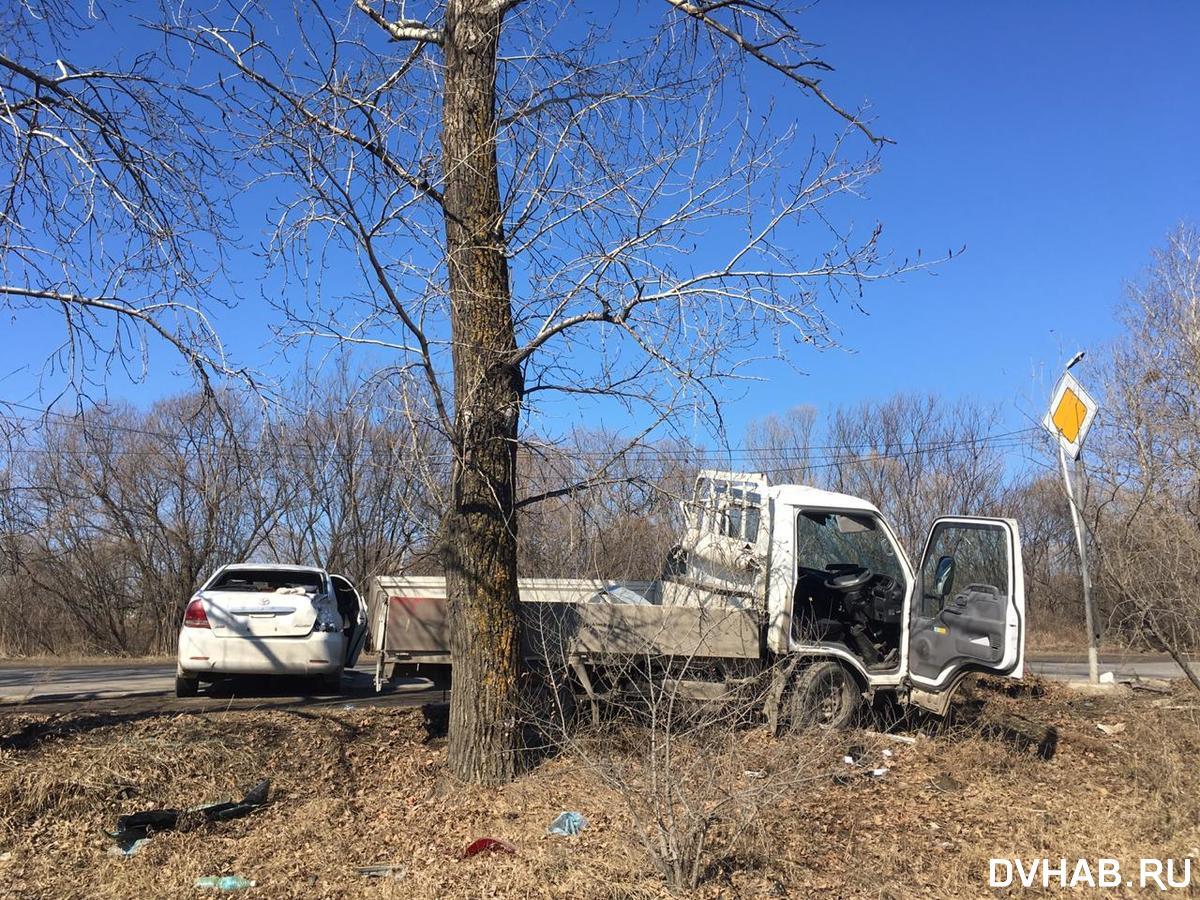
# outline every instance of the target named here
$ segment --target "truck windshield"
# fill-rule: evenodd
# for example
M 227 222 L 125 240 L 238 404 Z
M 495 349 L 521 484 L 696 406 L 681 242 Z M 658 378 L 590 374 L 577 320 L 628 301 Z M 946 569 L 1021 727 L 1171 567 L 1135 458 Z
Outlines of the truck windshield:
M 877 574 L 887 575 L 903 583 L 904 579 L 903 571 L 891 543 L 876 519 L 870 515 L 807 510 L 798 514 L 796 530 L 796 550 L 798 567 L 821 571 L 834 564 L 848 564 L 863 567 Z
M 321 573 L 315 572 L 262 569 L 236 569 L 223 572 L 207 589 L 225 591 L 273 592 L 286 588 L 298 588 L 315 593 L 320 592 L 322 588 Z

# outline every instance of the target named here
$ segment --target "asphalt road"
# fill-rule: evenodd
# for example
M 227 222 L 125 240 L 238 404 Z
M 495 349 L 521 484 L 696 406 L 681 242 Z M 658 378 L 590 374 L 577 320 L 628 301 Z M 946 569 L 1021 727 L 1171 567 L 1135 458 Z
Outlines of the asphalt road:
M 1099 668 L 1101 672 L 1113 671 L 1119 680 L 1136 679 L 1175 679 L 1183 677 L 1183 672 L 1175 662 L 1166 656 L 1151 656 L 1130 655 L 1126 656 L 1101 656 Z M 1026 661 L 1029 669 L 1042 677 L 1055 680 L 1087 679 L 1089 673 L 1087 661 L 1074 656 L 1046 656 Z
M 364 665 L 345 673 L 342 694 L 316 692 L 309 680 L 294 678 L 259 678 L 227 679 L 203 689 L 200 697 L 182 700 L 174 696 L 174 665 L 151 663 L 81 665 L 23 664 L 17 662 L 0 664 L 0 710 L 69 711 L 79 709 L 102 709 L 106 711 L 197 710 L 335 705 L 414 706 L 446 699 L 445 693 L 425 679 L 402 680 L 386 686 L 380 694 L 374 691 L 372 665 Z M 1183 673 L 1168 657 L 1132 656 L 1103 657 L 1101 671 L 1114 671 L 1119 678 L 1179 678 Z M 1044 677 L 1059 680 L 1087 678 L 1087 662 L 1073 656 L 1042 656 L 1028 661 L 1029 670 Z
M 203 687 L 198 698 L 182 699 L 174 697 L 174 664 L 135 662 L 126 664 L 62 665 L 48 664 L 24 665 L 17 663 L 0 664 L 0 710 L 72 711 L 81 709 L 128 712 L 155 710 L 192 710 L 336 705 L 415 706 L 444 699 L 446 693 L 426 679 L 397 680 L 376 694 L 373 682 L 374 666 L 361 666 L 344 674 L 341 694 L 323 692 L 306 678 L 229 678 Z

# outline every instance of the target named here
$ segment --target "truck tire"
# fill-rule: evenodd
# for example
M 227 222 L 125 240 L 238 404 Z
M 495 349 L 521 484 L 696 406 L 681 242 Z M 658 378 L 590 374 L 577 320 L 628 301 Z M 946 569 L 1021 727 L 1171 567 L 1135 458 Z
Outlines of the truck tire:
M 175 695 L 179 698 L 190 698 L 198 696 L 199 684 L 199 679 L 195 677 L 190 677 L 185 675 L 181 672 L 177 671 L 175 682 Z
M 829 730 L 836 730 L 848 728 L 853 721 L 861 703 L 862 695 L 854 676 L 841 663 L 831 660 L 822 660 L 806 667 L 797 674 L 793 683 L 790 700 L 790 720 L 793 728 L 817 727 Z

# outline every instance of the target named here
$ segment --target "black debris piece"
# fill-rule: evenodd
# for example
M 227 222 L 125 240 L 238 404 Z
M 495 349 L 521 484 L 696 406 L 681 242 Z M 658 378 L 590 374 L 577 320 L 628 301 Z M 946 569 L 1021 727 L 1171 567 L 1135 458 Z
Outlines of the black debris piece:
M 242 800 L 211 803 L 180 810 L 170 808 L 144 811 L 118 817 L 115 831 L 108 834 L 122 851 L 129 852 L 135 843 L 158 831 L 178 829 L 182 817 L 196 815 L 204 822 L 218 822 L 242 817 L 264 805 L 267 801 L 270 787 L 270 779 L 263 779 L 247 791 Z

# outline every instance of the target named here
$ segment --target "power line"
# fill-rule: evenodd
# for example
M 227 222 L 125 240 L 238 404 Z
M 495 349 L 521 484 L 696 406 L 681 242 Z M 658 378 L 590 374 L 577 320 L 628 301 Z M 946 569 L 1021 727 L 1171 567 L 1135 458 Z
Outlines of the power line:
M 596 451 L 572 451 L 569 455 L 573 459 L 604 460 L 616 455 L 631 462 L 679 462 L 714 467 L 737 462 L 730 456 L 746 458 L 754 463 L 754 468 L 800 472 L 834 467 L 845 464 L 858 464 L 901 459 L 928 454 L 989 451 L 1004 453 L 1029 446 L 1025 438 L 991 439 L 987 436 L 926 444 L 903 444 L 884 450 L 863 446 L 845 445 L 835 453 L 805 454 L 803 448 L 775 448 L 769 453 L 752 447 L 730 451 L 702 451 L 680 454 L 674 451 L 643 448 L 621 454 Z M 291 445 L 280 445 L 275 447 L 211 446 L 207 448 L 140 448 L 117 450 L 114 455 L 123 458 L 163 459 L 169 455 L 188 455 L 242 459 L 276 459 L 313 462 L 320 464 L 349 461 L 376 468 L 391 469 L 378 452 L 358 459 L 372 447 L 362 445 L 348 454 L 338 454 L 335 450 Z M 2 450 L 0 454 L 96 459 L 106 454 L 85 448 L 13 447 Z M 424 462 L 434 464 L 451 462 L 449 453 L 420 454 Z M 387 455 L 398 461 L 406 455 L 404 447 L 387 448 Z
M 713 450 L 691 447 L 634 446 L 619 453 L 611 450 L 570 449 L 569 454 L 572 458 L 605 459 L 616 456 L 632 460 L 716 462 L 742 460 L 770 467 L 771 462 L 790 462 L 796 456 L 802 457 L 795 469 L 813 468 L 822 463 L 860 462 L 866 459 L 892 459 L 927 453 L 986 448 L 1007 451 L 1027 445 L 1029 436 L 1041 432 L 1037 427 L 1029 426 L 1009 431 L 929 442 L 900 442 L 882 450 L 870 442 L 762 447 L 733 447 Z M 103 420 L 84 420 L 80 417 L 45 410 L 42 414 L 53 416 L 85 429 L 132 434 L 172 442 L 205 443 L 204 436 L 144 429 Z M 264 440 L 235 440 L 232 444 L 212 447 L 218 452 L 235 455 L 256 454 L 278 456 L 294 450 L 311 459 L 310 448 L 272 442 L 264 447 Z M 85 450 L 11 447 L 9 452 L 94 455 Z M 158 456 L 159 452 L 149 448 L 118 450 L 121 456 Z M 424 454 L 426 461 L 449 463 L 453 457 L 448 453 Z M 36 426 L 42 420 L 25 417 L 9 417 Z M 37 410 L 25 404 L 9 403 L 19 408 Z M 541 445 L 559 451 L 561 445 Z

